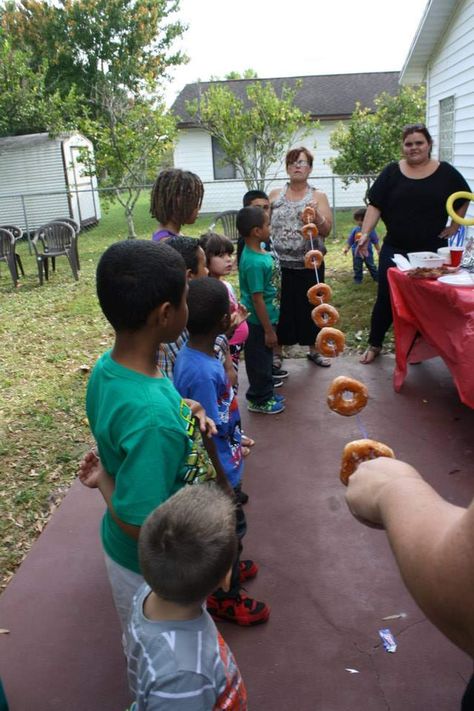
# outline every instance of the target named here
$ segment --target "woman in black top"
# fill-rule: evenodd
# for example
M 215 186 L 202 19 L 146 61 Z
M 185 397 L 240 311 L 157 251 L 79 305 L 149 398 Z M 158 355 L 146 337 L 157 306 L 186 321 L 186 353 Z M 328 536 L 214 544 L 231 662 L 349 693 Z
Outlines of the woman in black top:
M 433 142 L 430 134 L 424 124 L 415 124 L 405 127 L 402 137 L 403 158 L 398 162 L 391 163 L 384 168 L 369 191 L 369 203 L 362 227 L 358 249 L 362 255 L 366 252 L 370 233 L 380 218 L 384 221 L 387 231 L 379 258 L 379 278 L 377 298 L 372 313 L 369 346 L 361 358 L 361 363 L 370 364 L 380 353 L 385 335 L 392 322 L 392 317 L 387 270 L 394 265 L 392 258 L 396 252 L 406 256 L 408 252 L 433 251 L 448 244 L 447 240 L 459 227 L 454 221 L 446 228 L 447 215 L 445 205 L 447 199 L 453 192 L 471 190 L 461 174 L 449 164 L 432 158 L 431 153 Z M 459 215 L 464 216 L 469 201 L 457 200 L 453 207 Z

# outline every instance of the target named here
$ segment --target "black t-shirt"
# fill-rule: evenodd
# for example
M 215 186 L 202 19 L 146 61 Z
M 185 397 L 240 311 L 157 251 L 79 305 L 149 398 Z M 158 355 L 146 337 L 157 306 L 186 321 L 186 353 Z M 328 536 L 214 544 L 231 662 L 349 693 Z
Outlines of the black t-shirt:
M 393 162 L 384 168 L 369 190 L 369 203 L 381 211 L 381 217 L 387 228 L 385 243 L 405 251 L 435 251 L 440 247 L 448 243 L 444 240 L 440 240 L 438 236 L 447 223 L 446 200 L 453 193 L 459 191 L 470 191 L 469 185 L 460 173 L 448 163 L 441 162 L 435 172 L 426 178 L 418 179 L 408 178 L 402 174 L 398 162 Z M 463 200 L 457 200 L 454 204 L 455 210 L 462 204 Z

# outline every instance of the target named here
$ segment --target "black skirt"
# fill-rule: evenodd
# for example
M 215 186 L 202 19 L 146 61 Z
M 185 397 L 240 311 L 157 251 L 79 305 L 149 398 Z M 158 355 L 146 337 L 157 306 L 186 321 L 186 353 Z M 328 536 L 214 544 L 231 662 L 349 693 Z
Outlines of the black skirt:
M 282 345 L 291 345 L 298 344 L 306 346 L 312 346 L 320 329 L 316 326 L 311 317 L 311 312 L 314 307 L 308 300 L 306 295 L 309 288 L 317 284 L 314 269 L 293 269 L 281 268 L 281 291 L 280 316 L 277 330 L 278 342 Z M 324 261 L 318 270 L 319 281 L 324 282 Z

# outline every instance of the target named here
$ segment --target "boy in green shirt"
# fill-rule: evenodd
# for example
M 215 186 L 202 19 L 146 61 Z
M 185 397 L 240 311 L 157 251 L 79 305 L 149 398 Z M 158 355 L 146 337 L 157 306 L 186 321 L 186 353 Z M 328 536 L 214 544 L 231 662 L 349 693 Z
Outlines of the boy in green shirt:
M 277 345 L 276 326 L 279 316 L 279 269 L 272 255 L 260 247 L 262 242 L 268 243 L 270 238 L 269 216 L 259 207 L 248 206 L 240 210 L 235 225 L 245 241 L 239 265 L 239 276 L 241 300 L 249 312 L 248 322 L 249 328 L 249 335 L 245 345 L 245 362 L 249 385 L 246 395 L 249 411 L 265 414 L 278 414 L 285 409 L 283 397 L 274 394 L 272 371 L 273 359 L 272 349 Z
M 185 484 L 199 482 L 215 476 L 214 471 L 196 449 L 193 438 L 197 435 L 192 411 L 170 382 L 156 367 L 156 353 L 161 342 L 174 341 L 185 327 L 187 319 L 185 263 L 179 253 L 165 244 L 136 240 L 114 243 L 102 256 L 97 269 L 97 292 L 102 311 L 115 330 L 115 345 L 99 359 L 91 374 L 87 390 L 86 405 L 90 426 L 96 441 L 102 467 L 82 468 L 81 480 L 88 486 L 98 486 L 107 504 L 101 530 L 107 570 L 120 620 L 125 630 L 134 593 L 143 581 L 139 568 L 137 542 L 141 525 L 152 510 L 170 497 Z M 218 481 L 224 490 L 230 491 L 225 477 L 218 471 Z M 199 413 L 202 427 L 206 428 L 202 407 Z M 211 433 L 216 432 L 213 423 L 209 427 Z

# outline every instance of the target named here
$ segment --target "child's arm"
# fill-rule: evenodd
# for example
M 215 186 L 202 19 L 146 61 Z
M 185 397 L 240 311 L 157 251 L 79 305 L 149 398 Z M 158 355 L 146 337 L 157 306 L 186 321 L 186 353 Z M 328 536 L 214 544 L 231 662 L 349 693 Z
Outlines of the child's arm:
M 252 293 L 252 300 L 255 310 L 255 312 L 265 333 L 265 345 L 269 348 L 275 348 L 278 344 L 276 333 L 270 321 L 262 292 Z
M 211 438 L 203 438 L 203 443 L 210 458 L 216 473 L 216 482 L 223 492 L 233 498 L 234 493 L 224 472 L 219 458 L 214 440 Z
M 94 450 L 90 450 L 83 458 L 80 463 L 78 476 L 81 482 L 89 488 L 98 488 L 102 495 L 112 517 L 120 528 L 129 536 L 138 541 L 140 527 L 131 525 L 124 522 L 116 515 L 112 502 L 112 496 L 115 489 L 115 484 L 114 480 L 105 470 L 99 458 Z
M 236 385 L 238 378 L 237 373 L 233 365 L 232 359 L 229 351 L 228 350 L 225 357 L 224 366 L 225 370 L 230 382 L 232 386 Z
M 471 601 L 474 587 L 474 500 L 468 510 L 454 505 L 440 497 L 428 483 L 409 465 L 396 460 L 381 458 L 362 463 L 349 480 L 347 502 L 351 511 L 359 520 L 384 527 L 404 581 L 415 600 L 427 616 L 450 640 L 469 654 L 474 655 L 474 606 Z

